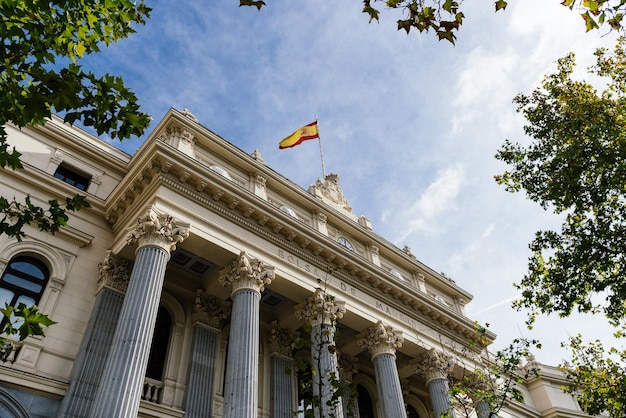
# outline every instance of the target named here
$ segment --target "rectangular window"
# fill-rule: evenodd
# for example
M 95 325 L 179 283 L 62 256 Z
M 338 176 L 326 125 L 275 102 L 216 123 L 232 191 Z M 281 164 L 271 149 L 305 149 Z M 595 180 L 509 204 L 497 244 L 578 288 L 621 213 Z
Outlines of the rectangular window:
M 54 178 L 55 177 L 83 191 L 85 191 L 89 185 L 90 177 L 84 175 L 79 173 L 74 169 L 63 164 L 60 164 L 54 174 Z

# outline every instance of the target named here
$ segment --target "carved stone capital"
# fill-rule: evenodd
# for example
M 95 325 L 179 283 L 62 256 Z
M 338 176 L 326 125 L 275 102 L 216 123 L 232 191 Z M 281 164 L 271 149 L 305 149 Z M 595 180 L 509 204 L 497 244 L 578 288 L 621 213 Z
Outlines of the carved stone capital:
M 99 271 L 98 274 L 98 281 L 97 285 L 99 290 L 106 287 L 125 293 L 128 285 L 132 270 L 133 263 L 129 260 L 118 257 L 112 254 L 110 250 L 107 250 L 104 260 L 98 264 Z
M 193 309 L 194 311 L 196 321 L 217 329 L 221 330 L 221 324 L 222 320 L 227 318 L 230 313 L 230 307 L 218 298 L 212 295 L 208 295 L 201 289 L 196 289 L 196 295 Z
M 266 266 L 264 262 L 250 256 L 245 252 L 241 252 L 237 260 L 231 262 L 227 268 L 220 271 L 219 282 L 224 286 L 232 286 L 232 293 L 239 289 L 246 288 L 262 292 L 267 285 L 271 284 L 275 274 L 273 266 Z
M 371 252 L 376 255 L 379 255 L 379 247 L 373 244 L 369 244 L 368 247 Z
M 454 358 L 447 354 L 431 348 L 428 352 L 423 353 L 417 358 L 411 361 L 415 373 L 423 375 L 427 382 L 434 379 L 446 379 L 448 375 L 452 370 L 455 364 Z
M 160 214 L 150 208 L 147 215 L 138 218 L 136 227 L 128 233 L 127 240 L 129 245 L 137 243 L 139 248 L 146 246 L 157 246 L 168 252 L 175 251 L 177 243 L 181 242 L 189 236 L 189 224 L 178 222 L 171 216 L 166 214 Z
M 352 381 L 353 377 L 357 374 L 359 369 L 358 358 L 349 355 L 344 353 L 341 353 L 338 358 L 338 362 L 340 377 L 348 381 Z
M 270 352 L 277 353 L 289 357 L 293 357 L 293 348 L 298 339 L 298 334 L 286 327 L 280 325 L 276 320 L 271 323 L 272 327 L 270 333 L 268 341 Z
M 344 301 L 336 300 L 334 296 L 328 294 L 318 288 L 313 295 L 309 297 L 303 302 L 295 307 L 295 314 L 297 318 L 311 325 L 334 325 L 336 320 L 342 318 L 346 311 Z
M 395 356 L 396 350 L 401 347 L 404 340 L 401 332 L 388 325 L 384 325 L 382 321 L 378 321 L 375 325 L 369 328 L 357 338 L 357 344 L 369 351 L 373 358 L 381 354 L 391 354 Z

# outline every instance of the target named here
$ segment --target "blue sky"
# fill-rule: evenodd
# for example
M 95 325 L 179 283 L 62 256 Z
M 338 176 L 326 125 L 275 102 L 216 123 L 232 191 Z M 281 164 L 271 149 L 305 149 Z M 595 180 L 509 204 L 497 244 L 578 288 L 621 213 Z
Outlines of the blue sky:
M 327 171 L 339 174 L 341 187 L 355 214 L 368 216 L 376 232 L 401 248 L 407 244 L 421 261 L 446 274 L 476 297 L 467 307 L 468 316 L 490 326 L 499 337 L 494 350 L 521 335 L 540 338 L 545 348 L 536 354 L 539 361 L 555 364 L 565 355 L 558 343 L 581 331 L 589 338 L 605 337 L 610 329 L 598 326 L 603 320 L 577 317 L 563 322 L 556 318 L 540 319 L 533 332 L 524 329 L 525 314 L 512 311 L 509 303 L 517 294 L 511 283 L 521 280 L 526 270 L 529 243 L 537 229 L 558 226 L 558 219 L 546 213 L 520 195 L 510 195 L 494 183 L 493 176 L 506 168 L 492 157 L 506 138 L 524 143 L 522 116 L 517 114 L 511 100 L 517 93 L 533 91 L 558 58 L 573 50 L 577 55 L 581 72 L 593 62 L 592 50 L 601 45 L 611 46 L 614 38 L 597 31 L 585 34 L 583 19 L 554 0 L 513 0 L 505 12 L 494 13 L 493 1 L 470 0 L 462 4 L 466 18 L 455 46 L 437 40 L 433 34 L 404 33 L 396 30 L 397 13 L 382 10 L 380 23 L 369 24 L 360 1 L 267 0 L 265 9 L 239 8 L 237 0 L 148 1 L 153 17 L 134 35 L 86 60 L 84 64 L 99 73 L 108 72 L 122 76 L 140 99 L 143 109 L 158 121 L 170 107 L 190 110 L 202 124 L 249 153 L 258 148 L 267 164 L 305 189 L 322 175 L 317 141 L 309 141 L 295 148 L 279 151 L 277 145 L 282 138 L 318 117 Z M 141 138 L 124 141 L 120 147 L 131 154 L 140 146 Z

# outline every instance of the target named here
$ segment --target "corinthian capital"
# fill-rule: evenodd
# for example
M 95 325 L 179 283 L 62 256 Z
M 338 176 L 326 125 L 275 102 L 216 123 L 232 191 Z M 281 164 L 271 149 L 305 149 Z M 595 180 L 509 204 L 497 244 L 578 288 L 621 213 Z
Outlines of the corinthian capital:
M 178 222 L 171 216 L 166 214 L 160 214 L 150 208 L 147 215 L 138 218 L 137 224 L 133 230 L 128 233 L 127 240 L 128 244 L 138 243 L 139 248 L 149 245 L 161 247 L 168 252 L 175 251 L 177 243 L 181 242 L 189 236 L 189 224 Z
M 223 319 L 227 318 L 230 313 L 230 308 L 218 298 L 212 295 L 207 295 L 202 289 L 197 289 L 194 307 L 194 312 L 196 315 L 196 321 L 217 329 L 221 329 L 221 323 Z
M 297 318 L 312 325 L 334 325 L 336 320 L 342 318 L 346 311 L 344 301 L 336 300 L 334 296 L 328 294 L 320 289 L 316 289 L 315 293 L 300 304 L 295 307 L 295 314 Z
M 404 339 L 401 332 L 388 325 L 383 324 L 382 321 L 378 321 L 375 325 L 367 329 L 365 333 L 361 334 L 357 340 L 357 344 L 364 348 L 369 350 L 373 358 L 381 354 L 391 354 L 395 355 L 395 351 L 402 346 Z
M 108 250 L 104 259 L 98 266 L 99 270 L 98 275 L 98 291 L 103 287 L 108 287 L 116 290 L 125 293 L 127 288 L 132 270 L 132 262 L 129 260 L 116 257 L 110 250 Z
M 266 266 L 264 262 L 250 256 L 245 252 L 241 252 L 237 260 L 231 262 L 227 268 L 220 271 L 219 282 L 224 286 L 232 286 L 233 291 L 243 288 L 247 288 L 255 290 L 259 292 L 263 292 L 264 288 L 272 282 L 275 274 L 273 266 Z
M 447 378 L 447 376 L 452 370 L 455 364 L 454 358 L 446 353 L 440 352 L 434 349 L 432 349 L 427 352 L 423 353 L 417 358 L 411 361 L 411 363 L 415 372 L 424 376 L 427 381 L 434 379 L 440 379 Z

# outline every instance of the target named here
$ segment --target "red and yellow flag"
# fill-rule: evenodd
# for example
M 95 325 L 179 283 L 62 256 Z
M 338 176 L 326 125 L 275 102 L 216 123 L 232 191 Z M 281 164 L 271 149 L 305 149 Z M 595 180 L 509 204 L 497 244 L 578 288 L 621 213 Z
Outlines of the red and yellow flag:
M 316 121 L 302 127 L 289 136 L 283 139 L 279 144 L 279 149 L 283 149 L 293 147 L 301 143 L 306 140 L 314 139 L 319 138 L 318 128 L 317 121 Z

